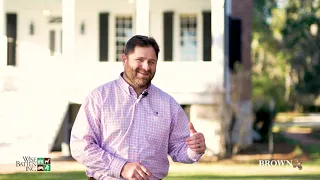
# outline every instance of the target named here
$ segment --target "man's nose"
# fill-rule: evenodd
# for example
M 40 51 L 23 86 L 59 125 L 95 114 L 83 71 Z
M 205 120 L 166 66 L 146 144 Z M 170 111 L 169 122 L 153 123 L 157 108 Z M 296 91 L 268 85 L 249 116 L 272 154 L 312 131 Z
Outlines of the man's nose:
M 149 71 L 150 70 L 150 66 L 148 62 L 149 61 L 145 61 L 142 63 L 142 67 L 145 71 Z

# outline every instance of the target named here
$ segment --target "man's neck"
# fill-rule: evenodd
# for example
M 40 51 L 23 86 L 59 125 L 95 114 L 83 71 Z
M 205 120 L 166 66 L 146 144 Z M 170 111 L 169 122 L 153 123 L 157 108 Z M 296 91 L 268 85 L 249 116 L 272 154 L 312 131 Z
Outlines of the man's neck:
M 140 88 L 135 86 L 129 79 L 126 75 L 127 74 L 123 73 L 123 79 L 133 88 L 136 93 L 137 97 L 139 97 L 145 89 L 148 89 L 146 88 L 150 85 L 145 86 L 147 87 Z

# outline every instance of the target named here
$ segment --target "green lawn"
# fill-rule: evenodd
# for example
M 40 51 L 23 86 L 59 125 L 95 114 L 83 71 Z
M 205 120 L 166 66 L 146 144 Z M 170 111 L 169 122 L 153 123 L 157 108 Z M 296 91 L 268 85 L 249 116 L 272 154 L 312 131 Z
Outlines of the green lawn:
M 259 167 L 257 162 L 249 164 L 236 164 L 202 163 L 190 165 L 180 164 L 176 164 L 170 167 L 169 175 L 165 180 L 209 180 L 213 179 L 218 180 L 232 180 L 230 179 L 239 180 L 260 180 L 264 179 L 299 180 L 320 180 L 320 145 L 302 145 L 298 142 L 294 140 L 288 139 L 278 133 L 275 137 L 275 142 L 284 142 L 296 146 L 300 153 L 308 153 L 313 160 L 304 162 L 303 163 L 303 168 L 301 171 L 295 168 L 289 168 L 283 167 L 283 169 L 279 168 L 267 168 Z M 0 175 L 0 180 L 85 180 L 87 179 L 83 171 L 79 172 L 30 172 Z
M 301 180 L 319 180 L 320 174 L 315 174 L 317 175 L 298 175 L 300 176 L 290 175 L 272 176 L 273 175 L 261 176 L 254 175 L 252 176 L 231 176 L 233 175 L 227 176 L 212 175 L 208 175 L 182 176 L 170 176 L 167 178 L 164 179 L 169 180 L 223 180 L 263 180 L 267 179 L 276 180 L 280 179 L 283 180 L 290 180 L 294 179 Z
M 307 180 L 319 180 L 320 174 L 305 174 L 297 175 L 296 173 L 293 175 L 254 175 L 250 176 L 236 175 L 231 175 L 232 173 L 230 171 L 230 175 L 226 175 L 210 174 L 207 173 L 203 174 L 184 174 L 178 173 L 170 174 L 165 180 L 196 180 L 225 179 L 229 180 L 233 179 L 238 180 L 243 180 L 247 179 L 251 180 L 256 179 L 254 180 L 271 179 L 279 179 L 283 180 L 287 179 L 289 180 L 293 179 L 302 180 L 300 179 Z M 19 173 L 7 175 L 0 175 L 0 180 L 37 180 L 86 180 L 86 176 L 85 176 L 84 172 L 71 172 L 55 173 L 51 172 L 47 173 L 41 172 L 43 173 Z

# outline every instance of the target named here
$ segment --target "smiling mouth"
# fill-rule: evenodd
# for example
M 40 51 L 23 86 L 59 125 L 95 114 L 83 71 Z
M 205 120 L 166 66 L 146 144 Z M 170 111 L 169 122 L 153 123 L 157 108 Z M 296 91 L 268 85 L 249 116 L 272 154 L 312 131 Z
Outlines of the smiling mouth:
M 150 73 L 145 73 L 137 72 L 140 74 L 144 76 L 148 76 L 149 74 Z

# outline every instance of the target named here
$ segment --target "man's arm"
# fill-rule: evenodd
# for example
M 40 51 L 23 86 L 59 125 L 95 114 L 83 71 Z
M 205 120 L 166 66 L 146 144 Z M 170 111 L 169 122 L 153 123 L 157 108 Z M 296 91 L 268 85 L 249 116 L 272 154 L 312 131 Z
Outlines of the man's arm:
M 178 109 L 172 121 L 170 137 L 169 138 L 169 155 L 171 156 L 172 160 L 176 162 L 187 163 L 191 163 L 199 161 L 199 160 L 203 154 L 203 153 L 199 154 L 190 149 L 186 143 L 186 139 L 190 137 L 189 125 L 188 124 L 189 122 L 187 117 L 185 113 L 182 108 L 178 105 Z
M 71 148 L 71 153 L 73 158 L 90 169 L 94 171 L 94 178 L 99 179 L 107 176 L 107 175 L 115 177 L 120 178 L 120 174 L 121 170 L 126 162 L 126 160 L 114 156 L 113 152 L 109 152 L 101 148 L 102 138 L 101 113 L 101 109 L 99 106 L 101 103 L 101 98 L 95 96 L 91 94 L 85 101 L 80 108 L 71 132 L 71 138 L 70 142 Z

